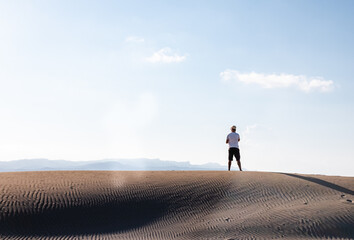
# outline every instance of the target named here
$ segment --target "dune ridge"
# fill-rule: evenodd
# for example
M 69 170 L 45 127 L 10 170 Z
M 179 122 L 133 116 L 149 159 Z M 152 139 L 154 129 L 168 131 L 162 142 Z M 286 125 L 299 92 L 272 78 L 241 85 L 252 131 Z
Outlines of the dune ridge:
M 200 171 L 56 171 L 47 172 L 0 173 L 0 239 L 7 239 L 354 239 L 354 178 L 314 175 L 305 175 L 280 173 Z

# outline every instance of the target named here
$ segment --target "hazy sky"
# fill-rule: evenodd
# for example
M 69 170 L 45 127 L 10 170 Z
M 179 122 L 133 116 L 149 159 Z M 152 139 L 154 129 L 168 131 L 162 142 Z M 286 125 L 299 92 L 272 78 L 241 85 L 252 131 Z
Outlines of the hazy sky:
M 32 1 L 0 0 L 0 161 L 28 158 L 41 158 L 75 160 L 93 160 L 107 158 L 159 158 L 163 160 L 188 161 L 197 164 L 209 162 L 227 164 L 227 147 L 225 140 L 231 126 L 235 124 L 241 136 L 240 150 L 243 166 L 250 170 L 314 173 L 354 176 L 353 146 L 354 128 L 354 1 L 189 1 Z

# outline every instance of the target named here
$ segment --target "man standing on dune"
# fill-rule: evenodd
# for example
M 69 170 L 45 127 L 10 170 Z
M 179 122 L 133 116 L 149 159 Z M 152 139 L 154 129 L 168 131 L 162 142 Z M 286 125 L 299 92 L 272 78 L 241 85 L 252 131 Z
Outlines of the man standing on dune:
M 228 161 L 229 159 L 228 166 L 228 170 L 229 172 L 231 168 L 231 164 L 233 160 L 233 156 L 235 156 L 238 166 L 240 171 L 242 171 L 240 159 L 239 145 L 238 142 L 240 141 L 240 137 L 238 133 L 236 133 L 236 126 L 232 126 L 231 129 L 231 133 L 227 135 L 226 144 L 229 144 L 229 148 Z

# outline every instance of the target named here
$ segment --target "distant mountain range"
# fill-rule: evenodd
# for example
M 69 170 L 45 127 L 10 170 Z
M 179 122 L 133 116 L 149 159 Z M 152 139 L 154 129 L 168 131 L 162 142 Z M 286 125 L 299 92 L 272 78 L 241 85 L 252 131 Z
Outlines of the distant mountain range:
M 91 161 L 74 161 L 60 160 L 38 159 L 21 159 L 23 160 L 4 161 L 0 161 L 0 172 L 29 171 L 44 171 L 67 170 L 127 170 L 125 171 L 134 170 L 157 170 L 161 171 L 176 170 L 226 170 L 228 167 L 215 163 L 210 163 L 199 165 L 194 165 L 187 162 L 165 161 L 157 159 L 107 159 Z

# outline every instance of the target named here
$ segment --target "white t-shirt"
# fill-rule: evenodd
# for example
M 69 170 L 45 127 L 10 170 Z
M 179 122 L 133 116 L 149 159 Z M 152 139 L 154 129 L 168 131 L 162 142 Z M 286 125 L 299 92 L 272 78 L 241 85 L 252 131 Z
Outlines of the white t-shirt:
M 231 132 L 231 133 L 227 135 L 227 139 L 230 141 L 228 143 L 230 148 L 239 148 L 238 141 L 240 138 L 239 134 L 235 132 Z

